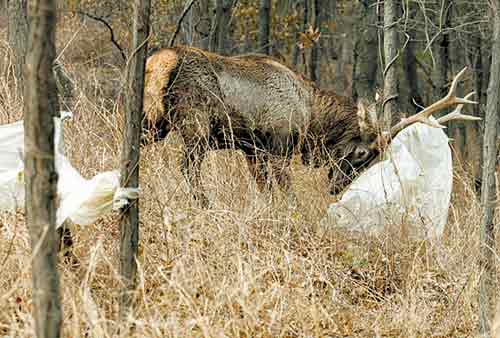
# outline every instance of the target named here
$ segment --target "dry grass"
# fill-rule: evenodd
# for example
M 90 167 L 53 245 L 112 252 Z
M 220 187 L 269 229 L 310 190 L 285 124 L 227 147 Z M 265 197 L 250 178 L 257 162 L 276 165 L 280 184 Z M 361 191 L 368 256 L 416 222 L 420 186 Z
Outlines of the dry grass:
M 137 309 L 128 322 L 136 327 L 135 334 L 120 333 L 117 321 L 119 232 L 115 213 L 88 227 L 75 226 L 75 253 L 81 264 L 78 269 L 59 263 L 64 311 L 63 337 L 368 337 L 470 337 L 475 335 L 477 323 L 478 237 L 481 209 L 466 173 L 457 174 L 449 222 L 442 242 L 416 241 L 405 238 L 396 227 L 376 237 L 361 236 L 338 231 L 325 231 L 319 227 L 319 222 L 332 199 L 325 191 L 325 174 L 295 165 L 293 169 L 293 185 L 297 199 L 293 201 L 285 194 L 275 191 L 273 195 L 257 191 L 240 153 L 213 152 L 204 164 L 203 174 L 212 202 L 210 210 L 200 210 L 191 198 L 178 166 L 183 144 L 172 135 L 168 140 L 144 149 L 141 164 L 143 196 L 141 200 L 141 240 L 139 261 L 139 287 L 136 295 Z M 120 82 L 119 73 L 114 67 L 64 61 L 70 76 L 75 79 L 74 120 L 66 128 L 67 152 L 73 164 L 86 177 L 118 166 L 122 121 L 100 78 L 107 77 L 109 83 Z M 22 215 L 0 215 L 0 337 L 33 337 L 29 238 Z M 7 85 L 8 59 L 2 34 L 0 41 L 0 124 L 21 118 L 21 106 L 15 87 Z M 168 213 L 180 219 L 164 225 L 164 209 L 168 206 Z

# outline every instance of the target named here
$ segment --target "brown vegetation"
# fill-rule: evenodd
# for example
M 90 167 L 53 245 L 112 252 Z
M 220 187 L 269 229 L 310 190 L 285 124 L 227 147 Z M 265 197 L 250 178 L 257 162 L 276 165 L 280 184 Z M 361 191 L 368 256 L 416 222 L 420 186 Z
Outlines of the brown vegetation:
M 206 191 L 212 192 L 210 210 L 199 210 L 192 199 L 180 171 L 180 155 L 184 146 L 175 133 L 166 140 L 145 149 L 141 163 L 141 235 L 137 311 L 129 321 L 135 325 L 137 337 L 469 337 L 477 331 L 478 313 L 477 297 L 479 276 L 477 261 L 479 250 L 478 228 L 481 220 L 481 210 L 471 179 L 460 163 L 456 163 L 455 184 L 449 220 L 442 242 L 413 241 L 404 237 L 396 224 L 377 238 L 320 228 L 319 222 L 333 198 L 326 193 L 326 170 L 306 168 L 295 162 L 292 166 L 292 184 L 297 198 L 294 202 L 278 190 L 262 193 L 257 190 L 240 153 L 224 151 L 210 153 L 202 168 Z M 75 85 L 73 104 L 75 119 L 66 128 L 67 153 L 73 165 L 85 176 L 118 167 L 123 121 L 113 94 L 119 91 L 120 71 L 117 67 L 91 58 L 91 43 L 78 34 L 79 43 L 70 42 L 74 32 L 84 28 L 74 21 L 72 29 L 63 28 L 59 38 L 59 50 L 68 45 L 67 51 L 80 55 L 74 59 L 63 53 L 61 58 Z M 63 337 L 119 337 L 117 325 L 120 283 L 117 269 L 119 244 L 117 217 L 116 213 L 88 227 L 75 227 L 75 253 L 81 265 L 76 270 L 60 262 L 63 314 Z M 0 215 L 0 336 L 33 337 L 34 328 L 31 315 L 30 244 L 22 213 Z M 0 124 L 22 119 L 22 106 L 15 88 L 7 86 L 7 77 L 11 71 L 4 29 L 0 33 Z M 164 225 L 165 207 L 179 220 Z

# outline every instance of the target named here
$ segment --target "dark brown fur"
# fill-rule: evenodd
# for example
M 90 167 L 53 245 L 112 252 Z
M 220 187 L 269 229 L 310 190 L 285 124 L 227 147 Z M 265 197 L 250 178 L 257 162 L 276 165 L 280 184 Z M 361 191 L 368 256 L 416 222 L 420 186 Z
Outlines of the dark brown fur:
M 243 150 L 254 168 L 269 160 L 281 160 L 286 164 L 294 152 L 302 153 L 304 161 L 309 164 L 338 163 L 332 167 L 331 176 L 336 190 L 343 188 L 352 172 L 371 157 L 362 138 L 357 110 L 352 100 L 318 88 L 311 82 L 304 79 L 279 62 L 268 56 L 256 55 L 225 57 L 189 47 L 178 47 L 159 51 L 149 58 L 146 67 L 145 96 L 145 129 L 153 131 L 155 140 L 163 139 L 171 129 L 176 129 L 181 133 L 187 145 L 186 168 L 197 171 L 204 154 L 210 147 L 223 148 L 232 147 Z M 194 184 L 198 173 L 187 173 Z

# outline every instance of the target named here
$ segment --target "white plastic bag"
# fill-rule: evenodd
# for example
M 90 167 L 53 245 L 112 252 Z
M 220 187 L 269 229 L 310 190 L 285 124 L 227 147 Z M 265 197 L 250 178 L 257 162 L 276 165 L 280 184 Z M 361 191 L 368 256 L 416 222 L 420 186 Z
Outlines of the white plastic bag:
M 24 193 L 23 164 L 22 160 L 24 149 L 24 132 L 23 121 L 19 121 L 14 123 L 0 126 L 0 210 L 12 210 L 24 206 Z
M 117 170 L 100 173 L 89 180 L 83 178 L 64 155 L 64 143 L 61 124 L 64 119 L 71 117 L 71 113 L 61 112 L 61 118 L 55 118 L 55 161 L 56 169 L 59 175 L 58 188 L 59 207 L 57 211 L 57 227 L 61 226 L 68 217 L 74 223 L 82 225 L 91 224 L 114 208 L 122 207 L 127 204 L 128 200 L 138 197 L 138 189 L 123 189 L 119 187 L 120 176 Z M 0 210 L 13 210 L 24 207 L 24 184 L 23 173 L 24 133 L 23 120 L 14 123 L 0 126 Z
M 419 123 L 406 128 L 398 134 L 387 149 L 384 160 L 374 165 L 356 179 L 343 195 L 339 202 L 331 204 L 327 212 L 327 216 L 321 222 L 324 227 L 340 226 L 353 230 L 375 233 L 383 229 L 385 225 L 394 224 L 405 224 L 410 226 L 410 235 L 427 238 L 438 237 L 442 235 L 447 219 L 452 187 L 452 159 L 447 137 L 441 129 L 431 127 Z

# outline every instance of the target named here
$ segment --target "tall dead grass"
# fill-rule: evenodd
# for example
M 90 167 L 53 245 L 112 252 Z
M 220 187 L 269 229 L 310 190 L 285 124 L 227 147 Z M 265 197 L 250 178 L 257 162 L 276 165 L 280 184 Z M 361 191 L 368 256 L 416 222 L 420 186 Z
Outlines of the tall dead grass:
M 137 309 L 127 322 L 136 328 L 130 336 L 117 322 L 119 232 L 115 213 L 88 227 L 74 226 L 75 244 L 74 251 L 81 264 L 77 269 L 60 262 L 62 298 L 64 312 L 63 337 L 409 337 L 473 337 L 476 333 L 478 307 L 477 302 L 480 206 L 472 187 L 472 181 L 465 172 L 457 171 L 449 220 L 444 238 L 438 242 L 407 239 L 396 227 L 376 236 L 365 236 L 320 229 L 319 223 L 332 199 L 325 190 L 326 180 L 324 171 L 305 168 L 295 163 L 292 170 L 296 200 L 281 192 L 262 193 L 257 190 L 240 153 L 232 152 L 212 152 L 203 165 L 204 183 L 212 203 L 208 211 L 198 208 L 178 168 L 183 143 L 173 133 L 167 140 L 143 149 L 141 164 L 141 222 L 139 266 L 139 285 L 136 295 Z M 63 64 L 76 85 L 73 100 L 74 120 L 66 126 L 67 153 L 73 165 L 85 176 L 118 167 L 123 122 L 116 104 L 100 78 L 107 77 L 107 84 L 121 81 L 117 68 L 82 62 L 73 64 L 62 56 Z M 1 215 L 0 223 L 0 337 L 33 337 L 29 239 L 22 213 Z M 2 37 L 0 41 L 0 124 L 22 118 L 22 104 L 15 86 L 8 83 L 9 67 L 7 44 Z M 67 43 L 70 37 L 63 35 L 61 44 Z

